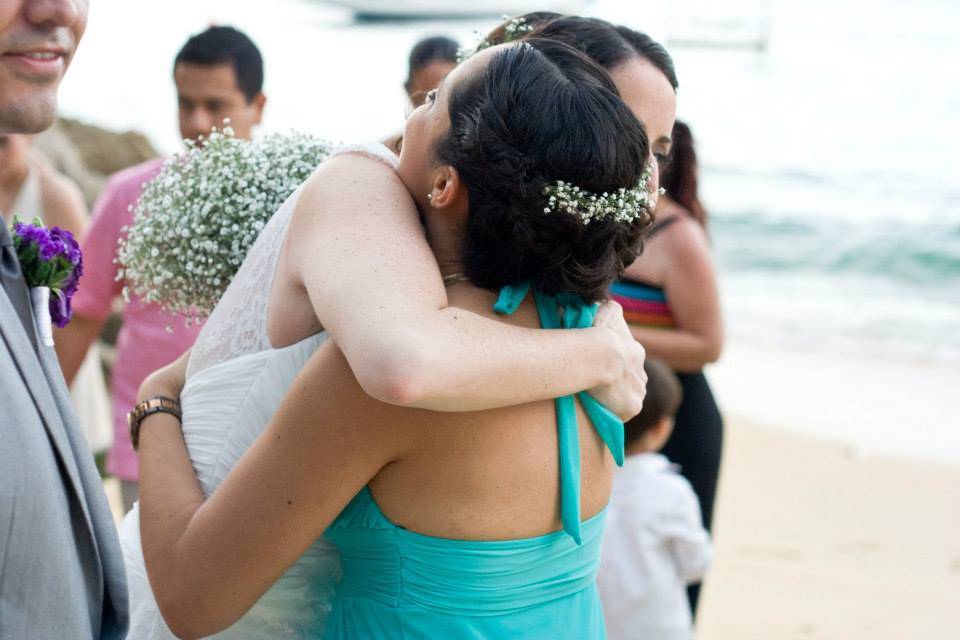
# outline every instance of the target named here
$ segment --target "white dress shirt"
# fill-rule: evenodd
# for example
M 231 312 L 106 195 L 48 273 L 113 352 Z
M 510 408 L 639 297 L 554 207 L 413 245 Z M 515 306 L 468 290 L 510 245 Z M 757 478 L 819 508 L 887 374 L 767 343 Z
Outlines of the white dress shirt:
M 709 533 L 703 527 L 698 499 L 689 483 L 663 455 L 650 453 L 628 456 L 623 467 L 615 476 L 602 550 L 602 562 L 598 577 L 598 585 L 603 603 L 609 640 L 689 640 L 693 636 L 691 615 L 685 587 L 702 579 L 713 557 Z

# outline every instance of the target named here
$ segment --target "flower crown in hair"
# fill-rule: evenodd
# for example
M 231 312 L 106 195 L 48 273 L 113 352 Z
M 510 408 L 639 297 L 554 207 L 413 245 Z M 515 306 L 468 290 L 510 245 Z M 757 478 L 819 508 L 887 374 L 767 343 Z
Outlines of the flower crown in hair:
M 521 17 L 512 18 L 504 14 L 503 19 L 505 22 L 503 43 L 507 43 L 519 39 L 522 35 L 533 31 L 534 27 L 530 25 Z M 482 38 L 473 49 L 464 48 L 460 48 L 457 53 L 457 63 L 461 63 L 473 55 L 484 49 L 494 45 L 485 38 Z
M 631 223 L 651 215 L 655 205 L 654 192 L 648 185 L 653 173 L 652 163 L 648 163 L 638 186 L 631 188 L 621 188 L 612 193 L 594 194 L 565 181 L 557 181 L 544 188 L 543 195 L 548 196 L 548 203 L 544 210 L 544 214 L 564 212 L 578 217 L 585 225 L 597 220 L 609 220 L 621 223 Z M 665 190 L 661 188 L 658 193 L 663 194 Z

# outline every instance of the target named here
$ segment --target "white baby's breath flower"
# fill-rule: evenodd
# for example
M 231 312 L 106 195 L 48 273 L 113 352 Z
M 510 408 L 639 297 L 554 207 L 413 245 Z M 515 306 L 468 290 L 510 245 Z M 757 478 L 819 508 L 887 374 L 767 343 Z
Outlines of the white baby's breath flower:
M 503 27 L 504 31 L 503 38 L 503 43 L 515 41 L 525 34 L 533 31 L 535 29 L 530 25 L 521 17 L 512 17 L 508 15 L 503 15 L 502 18 L 504 22 Z M 492 46 L 492 43 L 480 35 L 480 39 L 473 49 L 461 47 L 457 52 L 457 64 L 461 63 L 472 56 L 481 51 Z
M 585 225 L 597 220 L 610 220 L 622 223 L 631 223 L 652 215 L 656 202 L 653 191 L 649 186 L 653 170 L 653 164 L 649 162 L 642 176 L 640 184 L 633 188 L 621 188 L 611 194 L 606 192 L 598 196 L 562 180 L 550 184 L 543 190 L 543 195 L 547 197 L 547 205 L 543 212 L 547 214 L 562 212 L 578 217 Z M 663 188 L 658 193 L 663 194 Z
M 186 151 L 168 160 L 157 177 L 146 185 L 142 197 L 134 208 L 135 220 L 120 243 L 117 261 L 120 266 L 117 279 L 125 281 L 125 296 L 132 292 L 148 302 L 157 303 L 167 312 L 184 316 L 191 322 L 209 315 L 238 269 L 260 231 L 279 207 L 330 153 L 331 145 L 317 138 L 300 133 L 274 134 L 252 142 L 235 138 L 227 126 L 223 132 L 213 131 L 202 145 L 188 142 Z

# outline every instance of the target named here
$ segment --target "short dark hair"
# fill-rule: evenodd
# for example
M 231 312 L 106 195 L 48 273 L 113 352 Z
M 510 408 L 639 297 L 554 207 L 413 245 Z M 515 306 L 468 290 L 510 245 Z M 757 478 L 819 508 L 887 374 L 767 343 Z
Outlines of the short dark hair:
M 562 212 L 546 213 L 545 186 L 562 180 L 596 194 L 637 187 L 642 180 L 650 148 L 644 127 L 620 98 L 609 74 L 580 52 L 558 41 L 534 38 L 495 53 L 485 70 L 457 84 L 449 94 L 450 129 L 435 148 L 439 161 L 454 167 L 468 189 L 469 211 L 463 249 L 464 273 L 479 287 L 495 290 L 506 285 L 529 281 L 534 289 L 549 294 L 574 293 L 589 303 L 606 298 L 609 286 L 635 258 L 641 236 L 651 220 L 647 214 L 627 223 L 604 219 L 585 223 L 577 216 Z
M 444 36 L 433 36 L 422 39 L 415 44 L 409 55 L 407 86 L 411 83 L 414 75 L 429 64 L 435 61 L 446 62 L 456 64 L 458 52 L 460 47 L 459 43 L 451 38 Z
M 264 66 L 260 51 L 251 39 L 241 31 L 229 26 L 214 26 L 190 37 L 177 55 L 173 68 L 182 63 L 210 66 L 228 64 L 234 69 L 238 86 L 249 103 L 263 90 L 264 76 Z
M 643 365 L 648 378 L 646 392 L 642 410 L 638 415 L 625 423 L 625 430 L 624 439 L 627 446 L 636 442 L 647 432 L 665 418 L 674 416 L 682 400 L 682 388 L 676 375 L 663 361 L 648 357 Z
M 558 40 L 579 50 L 609 71 L 630 59 L 637 56 L 648 61 L 664 74 L 676 92 L 678 88 L 678 80 L 673 60 L 668 51 L 659 43 L 646 34 L 624 26 L 616 26 L 602 19 L 560 15 L 546 12 L 535 12 L 518 17 L 534 29 L 520 39 L 531 37 Z M 486 37 L 493 44 L 503 43 L 506 31 L 503 24 Z

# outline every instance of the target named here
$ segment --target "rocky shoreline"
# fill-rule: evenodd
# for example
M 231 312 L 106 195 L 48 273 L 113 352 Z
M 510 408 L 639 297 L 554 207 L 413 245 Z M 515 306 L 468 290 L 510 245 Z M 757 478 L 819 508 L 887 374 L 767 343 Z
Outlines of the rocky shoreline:
M 52 164 L 54 168 L 74 181 L 80 187 L 88 206 L 92 206 L 103 187 L 107 177 L 118 171 L 156 157 L 159 153 L 145 135 L 135 131 L 115 132 L 68 118 L 59 118 L 51 128 L 34 137 L 33 144 Z

